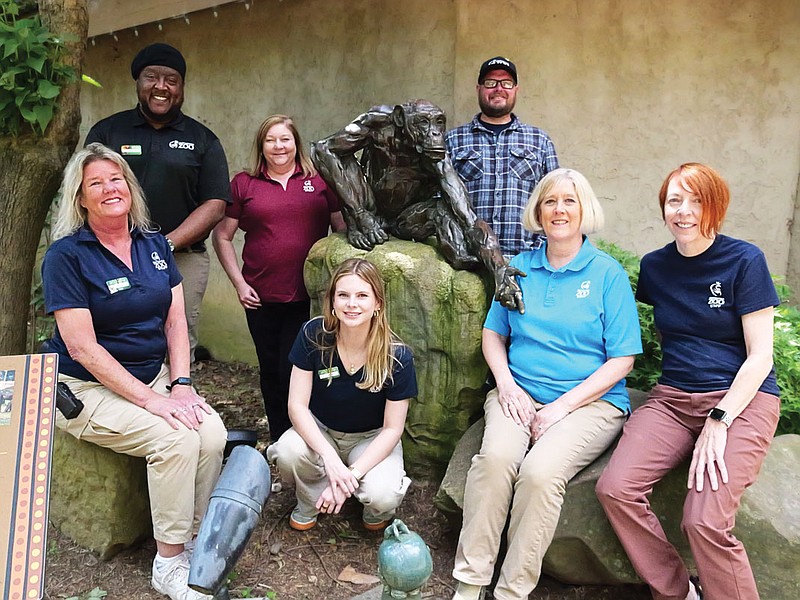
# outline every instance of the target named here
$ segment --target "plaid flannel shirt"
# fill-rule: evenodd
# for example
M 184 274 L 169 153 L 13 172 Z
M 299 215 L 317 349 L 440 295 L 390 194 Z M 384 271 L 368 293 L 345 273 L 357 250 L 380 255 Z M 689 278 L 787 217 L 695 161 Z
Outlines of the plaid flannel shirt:
M 545 174 L 558 168 L 558 158 L 552 141 L 544 131 L 523 123 L 512 113 L 512 124 L 497 135 L 481 124 L 477 115 L 468 123 L 447 132 L 445 140 L 447 149 L 456 170 L 465 184 L 478 217 L 486 221 L 497 235 L 504 254 L 509 257 L 526 250 L 537 248 L 540 244 L 540 236 L 524 230 L 521 223 L 522 213 L 534 187 Z

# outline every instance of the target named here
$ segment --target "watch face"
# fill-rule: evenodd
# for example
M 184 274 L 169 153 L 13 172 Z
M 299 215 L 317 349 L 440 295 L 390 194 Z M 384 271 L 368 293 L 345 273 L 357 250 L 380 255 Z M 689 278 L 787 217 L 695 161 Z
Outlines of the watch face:
M 715 420 L 722 420 L 726 415 L 726 411 L 717 408 L 713 408 L 710 412 L 708 416 L 712 419 Z

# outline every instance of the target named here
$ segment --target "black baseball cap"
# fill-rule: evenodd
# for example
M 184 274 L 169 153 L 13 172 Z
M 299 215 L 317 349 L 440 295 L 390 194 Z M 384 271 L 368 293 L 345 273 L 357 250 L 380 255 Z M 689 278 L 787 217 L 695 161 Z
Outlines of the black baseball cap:
M 487 60 L 481 65 L 478 79 L 478 83 L 482 82 L 486 75 L 488 73 L 494 70 L 504 70 L 511 76 L 515 84 L 518 83 L 516 67 L 513 62 L 501 56 L 498 56 Z

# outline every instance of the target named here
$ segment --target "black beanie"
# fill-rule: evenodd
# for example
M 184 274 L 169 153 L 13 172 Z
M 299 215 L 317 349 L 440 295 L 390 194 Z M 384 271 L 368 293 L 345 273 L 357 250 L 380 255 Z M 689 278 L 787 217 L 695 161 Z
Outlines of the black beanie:
M 145 67 L 155 65 L 169 67 L 175 70 L 185 79 L 186 67 L 185 61 L 181 53 L 175 48 L 167 44 L 161 43 L 155 43 L 141 49 L 131 63 L 131 73 L 134 80 L 136 80 L 141 72 Z

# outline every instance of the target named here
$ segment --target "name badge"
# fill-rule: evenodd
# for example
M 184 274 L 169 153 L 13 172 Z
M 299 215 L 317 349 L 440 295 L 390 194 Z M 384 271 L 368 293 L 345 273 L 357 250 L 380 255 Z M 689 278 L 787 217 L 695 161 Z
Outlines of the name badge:
M 318 371 L 318 376 L 321 380 L 325 380 L 334 379 L 340 377 L 339 368 L 335 366 L 329 369 L 322 369 Z
M 142 149 L 141 145 L 121 145 L 121 155 L 126 156 L 138 156 L 142 155 Z
M 123 277 L 106 281 L 107 288 L 112 295 L 120 291 L 126 290 L 132 288 L 127 277 Z

